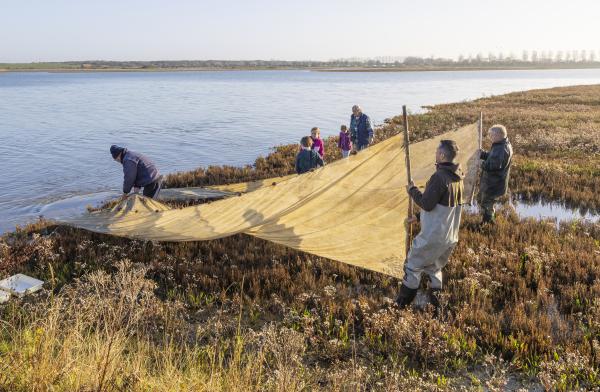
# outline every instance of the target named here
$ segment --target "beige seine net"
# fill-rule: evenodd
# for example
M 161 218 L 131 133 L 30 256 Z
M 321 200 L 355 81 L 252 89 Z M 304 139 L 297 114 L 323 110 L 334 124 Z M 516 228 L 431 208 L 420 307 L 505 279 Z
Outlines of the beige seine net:
M 407 181 L 402 135 L 397 135 L 345 159 L 339 160 L 313 172 L 257 182 L 218 187 L 222 190 L 247 193 L 211 203 L 179 209 L 169 207 L 156 201 L 134 196 L 111 209 L 87 214 L 63 223 L 97 232 L 132 238 L 165 241 L 191 241 L 208 240 L 243 233 L 323 257 L 398 277 L 402 276 L 402 269 L 405 256 L 405 240 L 408 197 L 405 188 Z M 410 148 L 413 180 L 422 187 L 434 171 L 435 151 L 441 139 L 453 139 L 458 143 L 460 150 L 458 159 L 464 170 L 473 173 L 476 166 L 478 142 L 477 127 L 473 124 L 418 143 L 411 144 Z M 472 181 L 469 175 L 465 184 L 465 194 L 469 195 Z

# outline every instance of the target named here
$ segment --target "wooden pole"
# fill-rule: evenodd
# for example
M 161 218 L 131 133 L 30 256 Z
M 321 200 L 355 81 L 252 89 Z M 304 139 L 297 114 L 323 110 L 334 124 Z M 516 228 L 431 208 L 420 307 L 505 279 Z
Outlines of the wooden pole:
M 472 206 L 473 204 L 477 186 L 478 186 L 480 178 L 481 173 L 481 169 L 479 165 L 477 169 L 476 177 L 473 182 L 472 190 L 470 198 L 470 203 L 468 203 Z M 478 155 L 480 150 L 481 151 L 482 147 L 482 142 L 483 120 L 483 112 L 480 112 L 480 117 L 478 123 L 478 144 L 479 148 Z M 479 162 L 479 158 L 478 156 L 478 160 Z
M 483 112 L 480 112 L 479 126 L 478 131 L 478 136 L 479 148 L 481 151 L 482 147 L 482 141 L 483 123 Z
M 404 140 L 405 158 L 407 174 L 407 185 L 410 184 L 411 178 L 412 180 L 411 173 L 410 152 L 409 145 L 410 141 L 409 137 L 409 133 L 407 112 L 406 105 L 403 105 L 403 111 L 404 133 Z M 412 223 L 408 223 L 406 229 L 406 245 L 405 247 L 407 255 L 410 247 L 410 242 L 412 238 Z M 409 195 L 408 216 L 409 219 L 413 217 L 414 213 L 414 207 L 412 198 Z

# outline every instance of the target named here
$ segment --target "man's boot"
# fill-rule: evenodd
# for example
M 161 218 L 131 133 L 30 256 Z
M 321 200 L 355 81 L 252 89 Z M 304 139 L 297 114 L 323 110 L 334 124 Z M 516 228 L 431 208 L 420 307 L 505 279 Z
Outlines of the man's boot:
M 485 200 L 482 204 L 481 206 L 482 210 L 482 224 L 488 224 L 493 225 L 495 222 L 495 218 L 494 201 L 492 200 Z
M 487 212 L 483 214 L 482 220 L 482 224 L 489 224 L 493 225 L 495 222 L 495 218 L 493 213 L 487 213 Z
M 410 305 L 414 299 L 417 293 L 418 289 L 413 289 L 409 288 L 402 283 L 396 302 L 400 309 L 404 309 Z
M 441 289 L 437 288 L 431 288 L 429 291 L 429 295 L 430 303 L 434 308 L 434 316 L 438 318 L 440 311 L 440 307 Z

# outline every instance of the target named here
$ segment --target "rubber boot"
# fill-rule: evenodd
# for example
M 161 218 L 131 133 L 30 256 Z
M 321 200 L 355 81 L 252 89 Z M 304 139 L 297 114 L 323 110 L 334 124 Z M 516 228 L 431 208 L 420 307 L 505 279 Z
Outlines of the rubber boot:
M 493 225 L 495 222 L 495 218 L 494 213 L 490 213 L 484 212 L 482 218 L 482 224 L 488 224 Z
M 418 289 L 413 289 L 409 288 L 403 284 L 402 284 L 398 295 L 396 301 L 397 304 L 400 309 L 404 309 L 410 305 L 416 296 Z
M 434 317 L 438 317 L 440 312 L 440 305 L 441 289 L 437 288 L 431 288 L 429 291 L 430 304 L 433 306 L 434 313 Z

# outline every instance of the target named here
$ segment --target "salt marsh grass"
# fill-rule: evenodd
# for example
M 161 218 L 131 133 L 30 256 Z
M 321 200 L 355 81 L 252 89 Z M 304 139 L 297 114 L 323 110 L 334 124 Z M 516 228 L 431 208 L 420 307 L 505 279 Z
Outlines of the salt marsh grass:
M 400 311 L 392 304 L 399 283 L 395 279 L 307 254 L 244 235 L 197 243 L 162 243 L 128 240 L 40 223 L 2 237 L 0 241 L 0 270 L 3 275 L 24 271 L 48 281 L 47 290 L 25 300 L 12 301 L 0 307 L 0 390 L 278 390 L 383 390 L 591 390 L 600 388 L 600 225 L 573 221 L 556 228 L 556 224 L 521 218 L 507 206 L 500 209 L 497 226 L 480 230 L 477 215 L 464 216 L 460 241 L 446 270 L 447 286 L 442 299 L 442 312 L 436 319 L 429 308 Z M 516 152 L 511 188 L 522 196 L 543 198 L 592 209 L 600 207 L 600 85 L 524 92 L 435 107 L 425 114 L 409 116 L 415 142 L 475 120 L 483 109 L 485 124 L 506 124 Z M 215 167 L 169 176 L 169 186 L 206 185 L 253 180 L 291 173 L 296 146 L 282 146 L 250 168 Z M 401 116 L 388 120 L 378 132 L 378 141 L 402 130 Z M 328 140 L 327 149 L 337 158 L 334 138 Z

